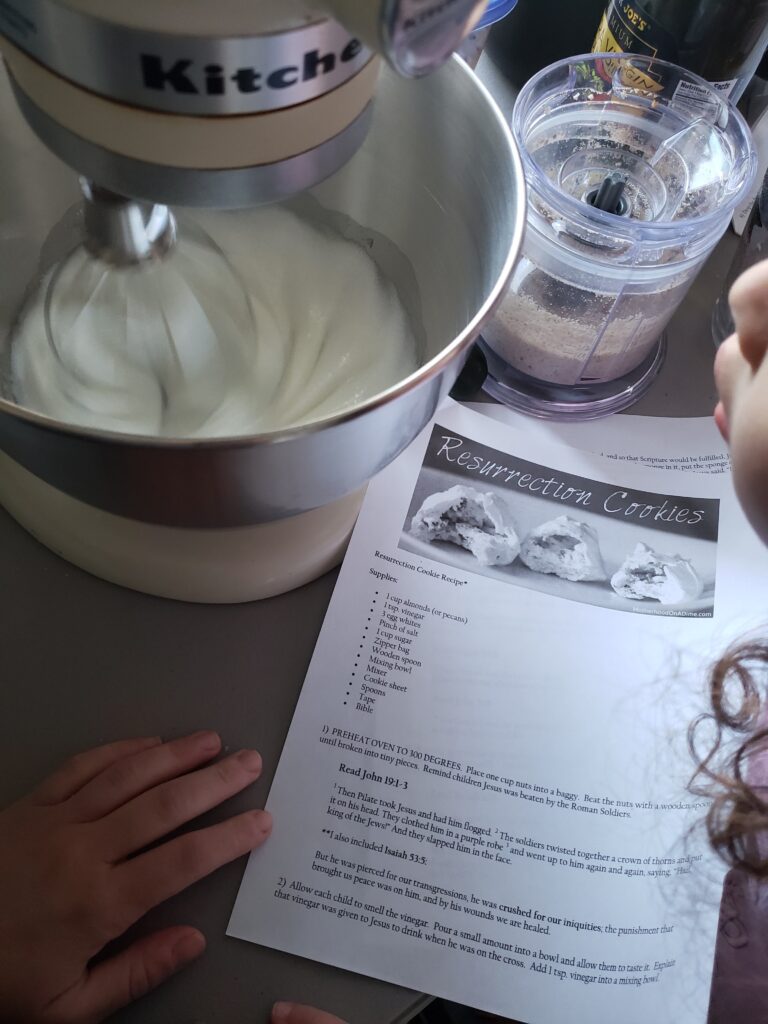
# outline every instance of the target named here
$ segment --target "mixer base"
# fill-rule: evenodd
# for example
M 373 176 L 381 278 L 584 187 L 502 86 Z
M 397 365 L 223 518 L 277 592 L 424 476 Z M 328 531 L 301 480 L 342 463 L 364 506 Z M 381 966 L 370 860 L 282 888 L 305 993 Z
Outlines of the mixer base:
M 364 489 L 324 507 L 289 518 L 254 526 L 220 529 L 184 529 L 167 527 L 123 518 L 86 504 L 45 483 L 0 451 L 0 502 L 15 520 L 52 551 L 90 573 L 110 582 L 156 596 L 197 603 L 238 603 L 272 597 L 308 583 L 340 564 L 364 496 Z

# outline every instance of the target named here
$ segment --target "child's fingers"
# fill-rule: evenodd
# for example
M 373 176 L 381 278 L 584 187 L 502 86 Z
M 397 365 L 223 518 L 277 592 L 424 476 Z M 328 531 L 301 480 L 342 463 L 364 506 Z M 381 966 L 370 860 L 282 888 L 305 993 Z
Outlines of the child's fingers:
M 115 763 L 123 759 L 160 745 L 163 741 L 158 737 L 123 740 L 104 745 L 75 755 L 65 762 L 52 774 L 45 779 L 29 796 L 29 801 L 36 804 L 49 805 L 63 802 L 76 794 L 92 780 Z
M 715 382 L 722 407 L 722 415 L 726 421 L 730 420 L 734 397 L 739 388 L 750 376 L 750 369 L 742 354 L 737 336 L 732 335 L 722 343 L 717 352 L 714 365 Z
M 114 870 L 119 904 L 124 914 L 123 929 L 127 927 L 153 907 L 188 887 L 225 864 L 247 853 L 261 844 L 271 832 L 271 815 L 265 811 L 252 811 L 237 816 L 217 825 L 183 835 L 126 862 Z
M 198 930 L 188 927 L 173 927 L 140 939 L 123 952 L 101 963 L 89 971 L 80 985 L 68 991 L 56 1006 L 56 1020 L 71 1022 L 95 1024 L 154 989 L 169 977 L 201 955 L 205 948 L 205 938 Z
M 714 421 L 724 441 L 729 444 L 729 430 L 728 419 L 724 404 L 721 400 L 716 405 L 713 416 Z
M 754 371 L 761 363 L 768 347 L 768 261 L 763 261 L 750 268 L 739 277 L 732 287 L 729 296 L 729 301 L 742 354 Z
M 219 752 L 221 745 L 220 737 L 215 732 L 203 732 L 162 744 L 121 759 L 112 764 L 80 790 L 72 802 L 72 811 L 78 821 L 94 821 L 108 814 L 149 789 L 189 771 L 210 760 Z
M 98 824 L 104 835 L 102 847 L 107 858 L 114 862 L 121 860 L 216 806 L 253 783 L 261 773 L 261 757 L 256 751 L 244 750 L 207 767 L 150 789 L 103 818 Z

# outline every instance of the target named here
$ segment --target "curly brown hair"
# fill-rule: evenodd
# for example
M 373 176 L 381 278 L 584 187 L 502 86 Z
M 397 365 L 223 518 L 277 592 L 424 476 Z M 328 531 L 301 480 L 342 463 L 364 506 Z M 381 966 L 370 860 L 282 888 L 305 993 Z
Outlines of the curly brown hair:
M 768 878 L 768 775 L 764 781 L 749 779 L 755 772 L 755 758 L 768 750 L 768 719 L 764 710 L 764 698 L 768 676 L 768 639 L 745 640 L 728 648 L 711 669 L 709 685 L 711 710 L 701 715 L 691 724 L 688 734 L 689 749 L 698 766 L 689 786 L 693 794 L 712 801 L 705 821 L 711 845 L 726 863 L 759 878 Z

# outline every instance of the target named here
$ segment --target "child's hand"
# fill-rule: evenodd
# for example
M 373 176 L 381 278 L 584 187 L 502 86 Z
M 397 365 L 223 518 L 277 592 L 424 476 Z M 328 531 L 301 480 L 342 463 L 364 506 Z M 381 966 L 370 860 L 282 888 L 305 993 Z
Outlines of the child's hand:
M 768 349 L 768 261 L 764 261 L 747 270 L 735 283 L 729 296 L 735 324 L 735 334 L 720 346 L 715 363 L 715 374 L 720 400 L 714 418 L 731 447 L 735 487 L 745 511 L 757 533 L 768 543 L 768 475 L 765 470 L 768 460 L 768 360 L 764 358 Z
M 263 842 L 272 825 L 268 812 L 254 811 L 141 850 L 250 785 L 261 773 L 260 755 L 246 750 L 202 768 L 220 752 L 221 741 L 215 733 L 202 733 L 164 744 L 160 739 L 128 739 L 74 757 L 28 796 L 0 813 L 0 1021 L 92 1024 L 150 990 L 204 952 L 205 937 L 191 926 L 171 927 L 137 941 L 126 950 L 91 967 L 92 958 L 154 906 Z

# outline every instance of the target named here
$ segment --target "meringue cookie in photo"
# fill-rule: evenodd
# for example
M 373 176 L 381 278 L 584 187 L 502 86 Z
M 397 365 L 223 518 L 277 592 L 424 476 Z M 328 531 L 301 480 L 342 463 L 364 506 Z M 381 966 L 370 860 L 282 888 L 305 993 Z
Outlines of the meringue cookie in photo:
M 607 574 L 603 561 L 596 532 L 592 527 L 564 515 L 542 524 L 531 531 L 523 542 L 520 555 L 522 561 L 530 569 L 536 572 L 555 575 L 570 581 L 602 581 L 607 579 Z
M 702 595 L 703 583 L 690 561 L 678 555 L 659 554 L 644 543 L 638 543 L 632 553 L 628 555 L 619 569 L 611 578 L 611 586 L 620 596 L 634 600 L 654 599 L 664 605 L 673 605 L 696 599 Z
M 471 552 L 482 566 L 510 565 L 520 553 L 520 543 L 512 517 L 506 504 L 489 492 L 482 492 L 470 487 L 457 485 L 447 490 L 435 493 L 426 498 L 411 520 L 410 533 L 418 539 L 427 542 L 441 541 L 455 544 Z

